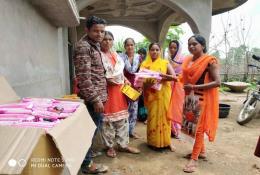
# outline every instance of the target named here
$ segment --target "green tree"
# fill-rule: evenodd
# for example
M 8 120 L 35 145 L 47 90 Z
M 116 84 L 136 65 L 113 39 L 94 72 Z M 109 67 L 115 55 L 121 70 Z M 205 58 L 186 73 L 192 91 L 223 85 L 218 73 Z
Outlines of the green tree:
M 114 50 L 118 52 L 118 51 L 123 52 L 124 50 L 124 40 L 121 38 L 119 41 L 115 42 L 114 41 L 113 48 Z
M 164 49 L 168 47 L 168 44 L 171 42 L 169 41 L 175 40 L 179 40 L 180 38 L 184 33 L 184 31 L 178 26 L 170 26 L 170 27 L 166 35 L 166 39 L 164 40 L 163 47 Z
M 150 43 L 150 41 L 145 37 L 141 42 L 137 42 L 136 44 L 136 48 L 137 52 L 140 48 L 146 48 L 144 49 L 148 50 L 148 47 Z
M 181 36 L 182 35 L 184 34 L 183 30 L 178 26 L 170 26 L 170 27 L 167 34 L 166 33 L 166 38 L 163 44 L 163 49 L 167 48 L 170 41 L 176 39 L 174 40 L 179 40 Z M 144 39 L 141 41 L 136 43 L 136 51 L 140 49 L 141 48 L 146 48 L 144 49 L 148 50 L 148 45 L 149 47 L 150 42 L 145 36 Z M 124 40 L 122 39 L 116 42 L 115 42 L 113 47 L 115 51 L 124 51 Z
M 183 30 L 178 26 L 170 26 L 163 44 L 163 49 L 167 48 L 170 41 L 175 40 L 173 39 L 178 40 L 179 40 L 181 36 L 182 35 L 184 34 Z M 150 43 L 150 41 L 145 37 L 143 40 L 143 41 L 137 43 L 136 45 L 136 49 L 139 50 L 140 48 L 144 48 L 148 50 L 148 47 Z

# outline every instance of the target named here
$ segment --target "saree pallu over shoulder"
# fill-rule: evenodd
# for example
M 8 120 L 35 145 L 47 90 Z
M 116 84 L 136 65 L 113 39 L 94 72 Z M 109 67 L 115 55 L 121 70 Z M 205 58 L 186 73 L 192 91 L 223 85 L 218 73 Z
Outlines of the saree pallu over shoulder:
M 219 112 L 219 97 L 218 88 L 211 88 L 209 89 L 203 90 L 203 97 L 204 99 L 202 103 L 202 109 L 197 126 L 198 127 L 202 127 L 205 133 L 208 135 L 209 141 L 214 141 L 218 124 Z M 195 85 L 198 80 L 199 80 L 203 73 L 208 67 L 209 64 L 218 64 L 218 62 L 216 58 L 212 56 L 205 54 L 196 60 L 191 64 L 190 64 L 192 60 L 192 56 L 190 56 L 186 59 L 184 61 L 182 69 L 183 69 L 182 77 L 184 85 L 185 84 L 191 84 Z M 210 76 L 208 71 L 207 70 L 204 81 L 205 84 L 211 82 L 212 80 Z
M 192 56 L 188 56 L 184 61 L 182 67 L 183 74 L 182 75 L 183 80 L 184 84 L 190 83 L 191 84 L 196 84 L 196 83 L 199 79 L 205 70 L 208 66 L 209 64 L 214 63 L 214 62 L 218 64 L 218 62 L 216 58 L 210 55 L 205 54 L 196 60 L 191 64 L 192 60 Z

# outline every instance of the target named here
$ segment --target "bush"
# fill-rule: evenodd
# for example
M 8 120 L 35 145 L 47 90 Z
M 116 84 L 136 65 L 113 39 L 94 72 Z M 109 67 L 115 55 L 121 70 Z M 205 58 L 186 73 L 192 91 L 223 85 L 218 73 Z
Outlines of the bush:
M 223 85 L 221 85 L 219 89 L 220 92 L 229 92 L 230 90 L 231 89 Z

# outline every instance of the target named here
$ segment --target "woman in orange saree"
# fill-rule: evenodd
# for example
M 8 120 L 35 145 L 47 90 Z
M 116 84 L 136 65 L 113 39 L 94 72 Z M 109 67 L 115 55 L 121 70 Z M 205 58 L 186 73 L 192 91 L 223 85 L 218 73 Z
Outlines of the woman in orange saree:
M 185 94 L 188 95 L 192 90 L 199 98 L 200 110 L 200 114 L 197 123 L 195 134 L 195 141 L 192 153 L 187 155 L 190 160 L 183 170 L 189 173 L 196 171 L 197 163 L 198 158 L 206 158 L 204 140 L 204 134 L 205 132 L 211 142 L 215 140 L 216 131 L 218 123 L 219 103 L 218 88 L 220 84 L 219 68 L 217 59 L 210 55 L 206 54 L 206 42 L 204 38 L 200 35 L 195 35 L 190 37 L 188 41 L 188 48 L 191 55 L 184 60 L 183 67 L 183 71 L 182 75 L 184 86 Z
M 148 111 L 147 128 L 147 141 L 148 145 L 154 148 L 164 148 L 169 147 L 174 152 L 174 147 L 172 146 L 171 139 L 171 121 L 167 117 L 167 112 L 169 108 L 171 93 L 171 85 L 169 81 L 176 80 L 174 71 L 168 61 L 163 59 L 160 57 L 161 51 L 159 44 L 155 43 L 151 43 L 149 46 L 149 53 L 145 60 L 141 65 L 140 69 L 148 69 L 153 71 L 160 72 L 162 77 L 161 84 L 161 88 L 159 91 L 151 87 L 155 83 L 154 79 L 149 79 L 145 81 L 144 86 L 144 103 Z

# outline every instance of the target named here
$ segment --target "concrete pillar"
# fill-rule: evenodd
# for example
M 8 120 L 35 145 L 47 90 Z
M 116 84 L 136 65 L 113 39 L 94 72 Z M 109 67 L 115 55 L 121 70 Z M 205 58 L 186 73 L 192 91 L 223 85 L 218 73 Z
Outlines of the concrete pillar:
M 212 8 L 212 0 L 198 0 L 194 1 L 188 0 L 159 0 L 157 1 L 171 8 L 178 13 L 183 16 L 190 26 L 193 32 L 194 33 L 198 33 L 204 36 L 207 41 L 207 45 L 208 45 L 211 28 Z M 170 25 L 173 22 L 168 19 L 172 18 L 169 15 L 169 17 L 161 26 L 160 40 L 162 40 L 163 36 L 165 37 L 166 33 L 163 29 Z
M 194 33 L 199 33 L 205 37 L 208 44 L 211 27 L 212 5 L 212 0 L 198 0 L 194 1 L 188 0 L 157 0 L 157 2 L 169 7 L 169 8 L 173 9 L 176 13 L 171 14 L 158 21 L 148 21 L 141 18 L 135 21 L 129 21 L 123 17 L 110 19 L 105 19 L 111 24 L 116 25 L 120 25 L 129 27 L 138 31 L 144 35 L 152 42 L 156 42 L 163 43 L 163 42 L 168 31 L 169 27 L 175 21 L 173 21 L 177 15 L 182 18 L 183 18 L 187 21 L 191 28 Z M 80 11 L 87 6 L 93 4 L 98 0 L 80 0 L 76 2 Z
M 61 88 L 62 92 L 61 93 L 65 95 L 66 94 L 70 93 L 70 81 L 69 68 L 69 64 L 68 47 L 68 29 L 66 28 L 58 28 L 58 48 L 59 62 L 59 66 L 61 81 Z

